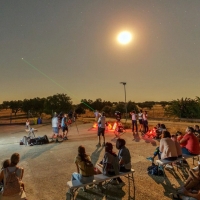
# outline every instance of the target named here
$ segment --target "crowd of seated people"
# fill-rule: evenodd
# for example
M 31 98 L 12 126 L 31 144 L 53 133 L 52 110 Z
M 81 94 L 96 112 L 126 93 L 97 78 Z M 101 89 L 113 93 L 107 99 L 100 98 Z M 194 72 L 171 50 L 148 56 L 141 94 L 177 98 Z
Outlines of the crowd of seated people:
M 154 153 L 152 157 L 150 157 L 146 158 L 152 162 L 154 162 L 154 159 L 157 155 L 159 159 L 167 160 L 172 161 L 178 160 L 177 159 L 178 157 L 182 157 L 182 153 L 180 145 L 177 141 L 176 136 L 174 135 L 170 136 L 172 135 L 167 131 L 163 131 L 162 133 L 159 147 L 156 148 Z M 167 165 L 166 167 L 171 167 Z
M 153 138 L 158 140 L 161 139 L 162 132 L 167 130 L 165 125 L 163 124 L 158 123 L 153 129 L 148 131 L 149 132 L 146 132 L 145 136 L 150 137 L 148 138 Z

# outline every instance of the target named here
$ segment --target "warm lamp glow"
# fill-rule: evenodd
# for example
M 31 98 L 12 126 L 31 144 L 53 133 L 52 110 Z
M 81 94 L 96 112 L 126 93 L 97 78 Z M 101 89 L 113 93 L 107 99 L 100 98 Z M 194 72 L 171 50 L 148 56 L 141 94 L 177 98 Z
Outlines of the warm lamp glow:
M 120 33 L 119 34 L 117 37 L 118 42 L 121 44 L 125 45 L 129 43 L 130 43 L 131 39 L 132 41 L 132 36 L 130 32 L 126 31 L 124 31 Z

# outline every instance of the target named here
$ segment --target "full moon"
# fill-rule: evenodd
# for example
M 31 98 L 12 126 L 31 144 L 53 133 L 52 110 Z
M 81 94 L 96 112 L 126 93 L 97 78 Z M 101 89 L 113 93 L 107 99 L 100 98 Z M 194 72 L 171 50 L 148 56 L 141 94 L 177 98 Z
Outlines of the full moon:
M 126 31 L 122 31 L 124 32 L 119 33 L 117 37 L 118 42 L 124 45 L 128 44 L 128 42 L 129 44 L 132 39 L 132 36 L 130 32 Z

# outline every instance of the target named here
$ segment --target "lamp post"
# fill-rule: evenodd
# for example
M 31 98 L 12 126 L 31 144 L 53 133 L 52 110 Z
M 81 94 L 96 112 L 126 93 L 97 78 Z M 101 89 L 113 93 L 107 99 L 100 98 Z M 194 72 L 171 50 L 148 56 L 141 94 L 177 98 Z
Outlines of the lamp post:
M 121 82 L 119 83 L 124 85 L 124 89 L 125 99 L 125 107 L 126 115 L 126 119 L 125 124 L 127 121 L 127 110 L 126 97 L 126 89 L 125 85 L 126 87 L 126 82 Z

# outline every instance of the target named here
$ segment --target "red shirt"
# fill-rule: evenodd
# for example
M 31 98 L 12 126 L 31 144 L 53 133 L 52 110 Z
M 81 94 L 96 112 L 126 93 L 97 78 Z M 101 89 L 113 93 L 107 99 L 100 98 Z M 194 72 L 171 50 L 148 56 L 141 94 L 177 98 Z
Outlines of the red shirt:
M 199 154 L 199 149 L 200 151 L 199 146 L 199 142 L 197 138 L 193 133 L 188 133 L 190 134 L 185 134 L 183 137 L 184 141 L 185 139 L 186 141 L 184 144 L 184 146 L 190 153 L 195 154 Z
M 181 135 L 179 136 L 177 136 L 177 140 L 180 144 L 181 139 L 182 141 L 183 136 Z M 185 145 L 185 143 L 179 145 L 182 147 L 186 146 Z

